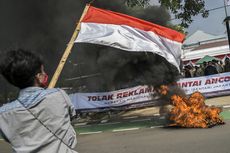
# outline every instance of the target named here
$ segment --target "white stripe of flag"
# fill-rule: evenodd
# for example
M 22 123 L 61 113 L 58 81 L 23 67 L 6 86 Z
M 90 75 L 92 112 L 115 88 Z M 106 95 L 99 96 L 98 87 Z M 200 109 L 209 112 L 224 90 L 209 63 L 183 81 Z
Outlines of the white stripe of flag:
M 177 67 L 179 71 L 181 52 L 181 48 L 184 37 L 184 35 L 178 32 L 171 29 L 154 24 L 143 20 L 119 13 L 100 9 L 94 7 L 90 7 L 86 15 L 83 19 L 81 23 L 81 29 L 77 38 L 74 42 L 82 42 L 87 43 L 98 44 L 112 47 L 132 52 L 151 52 L 159 55 L 163 57 L 170 63 Z

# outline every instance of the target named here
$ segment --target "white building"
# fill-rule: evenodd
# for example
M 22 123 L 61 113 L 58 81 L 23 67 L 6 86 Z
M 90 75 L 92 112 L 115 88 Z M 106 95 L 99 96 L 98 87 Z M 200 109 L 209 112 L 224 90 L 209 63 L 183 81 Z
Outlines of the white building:
M 226 35 L 220 35 L 218 36 L 206 33 L 202 31 L 199 30 L 187 37 L 183 45 L 183 47 L 182 60 L 184 65 L 191 63 L 195 64 L 195 62 L 202 58 L 206 55 L 213 56 L 223 60 L 227 57 L 230 57 L 230 53 L 228 41 Z

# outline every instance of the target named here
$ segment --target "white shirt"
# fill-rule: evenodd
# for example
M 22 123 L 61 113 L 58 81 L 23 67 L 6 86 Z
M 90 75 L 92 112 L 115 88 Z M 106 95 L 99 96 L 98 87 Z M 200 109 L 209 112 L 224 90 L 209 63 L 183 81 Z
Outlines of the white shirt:
M 12 146 L 13 151 L 17 153 L 77 153 L 76 151 L 72 150 L 75 146 L 77 142 L 76 135 L 75 131 L 71 124 L 70 117 L 75 115 L 74 107 L 71 102 L 67 94 L 63 90 L 59 89 L 45 89 L 37 87 L 30 87 L 20 91 L 18 99 L 10 103 L 3 105 L 0 109 L 0 132 L 5 140 L 9 142 Z

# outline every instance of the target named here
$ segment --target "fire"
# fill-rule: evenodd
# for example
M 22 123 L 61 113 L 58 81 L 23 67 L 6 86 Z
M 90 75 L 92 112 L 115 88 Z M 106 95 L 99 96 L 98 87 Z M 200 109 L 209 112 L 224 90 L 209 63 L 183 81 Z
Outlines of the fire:
M 222 124 L 224 123 L 222 119 L 219 115 L 221 113 L 221 109 L 217 107 L 212 106 L 210 107 L 206 105 L 205 104 L 205 99 L 203 95 L 199 92 L 194 92 L 189 98 L 178 96 L 180 95 L 175 95 L 171 96 L 171 103 L 173 107 L 170 112 L 170 115 L 169 120 L 173 122 L 170 126 L 177 126 L 193 128 L 207 128 L 218 124 Z M 160 90 L 162 95 L 167 95 L 168 91 L 169 90 L 167 86 L 161 86 Z

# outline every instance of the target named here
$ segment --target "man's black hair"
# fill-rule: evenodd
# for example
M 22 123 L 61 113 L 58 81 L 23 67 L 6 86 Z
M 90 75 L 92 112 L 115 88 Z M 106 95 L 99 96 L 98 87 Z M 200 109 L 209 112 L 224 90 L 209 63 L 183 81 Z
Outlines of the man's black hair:
M 43 64 L 43 63 L 40 57 L 29 51 L 23 50 L 24 49 L 20 49 L 16 50 L 7 51 L 3 58 L 0 62 L 0 72 L 8 82 L 21 89 L 34 85 L 35 75 L 40 72 L 41 72 L 41 67 Z

